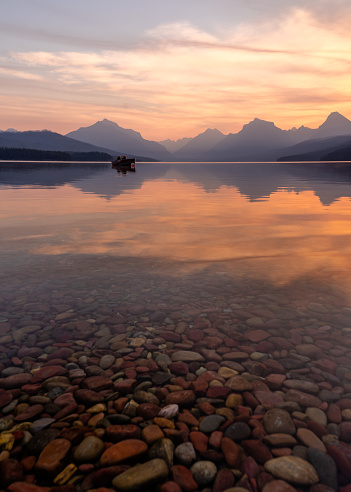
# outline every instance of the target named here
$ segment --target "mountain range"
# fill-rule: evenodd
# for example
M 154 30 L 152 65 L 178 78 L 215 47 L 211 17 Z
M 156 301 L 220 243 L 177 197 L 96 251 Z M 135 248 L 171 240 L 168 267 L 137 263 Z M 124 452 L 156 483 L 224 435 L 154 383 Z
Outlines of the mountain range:
M 336 111 L 327 117 L 324 123 L 315 129 L 304 127 L 281 130 L 274 123 L 256 118 L 243 126 L 239 132 L 226 135 L 216 129 L 208 129 L 193 138 L 185 138 L 174 141 L 169 139 L 158 142 L 144 139 L 139 132 L 123 128 L 116 123 L 105 119 L 87 127 L 83 127 L 66 135 L 61 135 L 47 130 L 22 132 L 11 129 L 0 131 L 0 147 L 25 148 L 46 150 L 88 152 L 105 152 L 112 156 L 124 154 L 135 157 L 140 161 L 145 160 L 215 162 L 232 162 L 245 161 L 250 162 L 306 160 L 351 160 L 351 121 Z

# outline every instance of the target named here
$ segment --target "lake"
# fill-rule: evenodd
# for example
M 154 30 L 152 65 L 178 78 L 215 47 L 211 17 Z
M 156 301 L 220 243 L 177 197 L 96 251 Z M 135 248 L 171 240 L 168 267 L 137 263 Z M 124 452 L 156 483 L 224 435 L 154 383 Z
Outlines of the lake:
M 201 405 L 205 396 L 229 420 L 254 412 L 258 416 L 279 406 L 295 414 L 295 428 L 306 426 L 300 413 L 312 407 L 323 413 L 322 424 L 332 447 L 329 453 L 338 465 L 340 485 L 351 480 L 339 457 L 338 440 L 351 443 L 351 164 L 339 163 L 137 163 L 135 173 L 120 173 L 103 163 L 0 163 L 0 362 L 2 387 L 12 392 L 6 401 L 4 416 L 14 412 L 13 397 L 32 406 L 45 405 L 49 389 L 78 387 L 99 391 L 90 378 L 103 376 L 111 382 L 99 388 L 112 401 L 132 392 L 137 381 L 148 382 L 161 401 L 183 403 L 169 396 L 188 388 L 206 369 L 211 376 L 203 383 L 223 390 L 190 389 L 198 399 L 183 404 L 192 408 L 192 415 L 201 420 L 210 410 Z M 35 422 L 41 416 L 53 418 L 49 426 L 61 430 L 77 419 L 85 424 L 87 401 L 76 396 L 77 402 L 84 407 L 81 414 L 72 408 L 73 418 L 62 421 L 43 409 L 24 418 Z M 110 416 L 123 404 L 118 403 L 107 412 L 109 423 L 144 422 L 147 418 L 123 409 L 125 420 Z M 235 373 L 250 382 L 246 390 L 227 383 Z M 240 394 L 238 410 L 226 402 L 228 388 Z M 271 443 L 266 445 L 272 459 L 285 455 Z M 244 442 L 246 452 L 260 462 L 255 450 Z M 167 387 L 171 374 L 176 379 L 175 388 Z M 308 447 L 308 438 L 299 436 L 299 444 Z M 106 441 L 106 434 L 100 429 L 95 435 Z M 53 380 L 48 388 L 44 380 L 59 377 L 67 379 Z M 185 419 L 181 423 L 191 428 L 196 425 Z M 313 462 L 318 473 L 325 465 Z M 110 366 L 101 361 L 112 357 Z M 15 375 L 15 382 L 2 382 Z M 285 431 L 270 429 L 268 434 Z M 158 362 L 155 370 L 150 361 Z M 299 448 L 294 455 L 304 454 Z
M 324 274 L 329 278 L 341 278 L 335 282 L 342 288 L 350 266 L 351 240 L 350 206 L 351 188 L 351 169 L 344 163 L 337 167 L 329 164 L 201 164 L 140 163 L 136 173 L 119 174 L 107 164 L 69 164 L 15 163 L 0 167 L 1 230 L 2 234 L 0 256 L 6 270 L 15 272 L 26 264 L 29 268 L 44 266 L 54 273 L 56 265 L 67 264 L 79 275 L 94 277 L 94 261 L 99 270 L 106 268 L 110 275 L 110 266 L 128 263 L 131 276 L 135 271 L 135 282 L 141 274 L 166 275 L 172 270 L 177 280 L 185 274 L 200 276 L 210 271 L 217 275 L 249 275 L 266 282 L 287 287 L 297 280 L 302 283 Z M 129 294 L 137 298 L 139 289 L 136 284 Z

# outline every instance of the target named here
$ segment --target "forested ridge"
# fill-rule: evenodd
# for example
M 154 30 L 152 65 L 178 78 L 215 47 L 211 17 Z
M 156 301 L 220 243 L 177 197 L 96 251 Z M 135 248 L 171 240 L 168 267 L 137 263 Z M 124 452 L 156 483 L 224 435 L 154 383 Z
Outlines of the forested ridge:
M 80 161 L 97 162 L 101 161 L 106 162 L 110 162 L 113 157 L 107 153 L 94 151 L 92 152 L 75 152 L 71 151 L 67 152 L 61 151 L 52 151 L 32 149 L 22 148 L 14 148 L 0 147 L 0 160 L 12 160 L 35 161 Z

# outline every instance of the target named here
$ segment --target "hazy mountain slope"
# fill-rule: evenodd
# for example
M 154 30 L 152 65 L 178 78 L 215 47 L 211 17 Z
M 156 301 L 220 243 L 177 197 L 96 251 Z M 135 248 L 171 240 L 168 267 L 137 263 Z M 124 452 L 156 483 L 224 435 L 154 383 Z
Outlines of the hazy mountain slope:
M 204 153 L 210 150 L 215 146 L 219 144 L 226 136 L 217 129 L 207 129 L 206 131 L 200 134 L 192 139 L 184 146 L 174 153 L 174 158 L 177 160 L 184 161 L 199 160 Z
M 41 150 L 70 152 L 68 151 L 79 152 L 103 152 L 113 156 L 121 153 L 112 149 L 100 147 L 73 139 L 50 131 L 45 130 L 43 131 L 7 132 L 0 132 L 0 147 L 13 148 L 21 148 Z M 153 160 L 147 157 L 139 156 L 131 153 L 130 156 L 135 157 L 140 161 L 147 160 Z
M 136 131 L 120 127 L 117 123 L 104 119 L 103 121 L 99 121 L 88 127 L 83 127 L 66 135 L 67 137 L 99 146 L 110 148 L 125 154 L 135 154 L 144 155 L 162 160 L 171 160 L 172 156 L 164 147 L 157 142 L 146 140 Z
M 347 161 L 351 162 L 351 140 L 349 145 L 333 151 L 325 155 L 323 155 L 321 159 L 327 161 Z
M 314 139 L 308 140 L 282 150 L 283 153 L 276 160 L 283 161 L 321 160 L 326 155 L 343 148 L 351 143 L 351 135 L 337 136 L 339 137 Z
M 176 140 L 166 139 L 168 140 L 159 141 L 158 143 L 163 146 L 171 153 L 175 152 L 181 148 L 186 144 L 192 140 L 193 139 L 189 137 L 186 137 Z
M 261 155 L 263 151 L 267 151 L 271 149 L 282 148 L 291 145 L 291 140 L 287 132 L 278 128 L 273 123 L 255 118 L 253 121 L 243 126 L 242 130 L 236 134 L 230 134 L 223 139 L 209 151 L 203 154 L 202 158 L 207 161 L 239 161 L 248 159 L 251 160 L 262 160 Z
M 43 131 L 29 131 L 12 133 L 14 132 L 4 132 L 0 133 L 0 147 L 27 148 L 42 150 L 78 151 L 83 151 L 87 152 L 92 151 L 102 151 L 113 155 L 115 152 L 111 149 L 99 147 L 72 139 L 50 131 L 45 130 Z
M 351 121 L 343 116 L 337 112 L 332 112 L 327 118 L 325 122 L 316 130 L 314 137 L 317 138 L 327 138 L 342 135 L 351 135 Z
M 300 143 L 300 142 L 314 138 L 316 131 L 317 130 L 313 129 L 303 126 L 302 126 L 298 128 L 293 128 L 287 131 L 288 134 L 291 140 L 291 143 L 294 144 Z

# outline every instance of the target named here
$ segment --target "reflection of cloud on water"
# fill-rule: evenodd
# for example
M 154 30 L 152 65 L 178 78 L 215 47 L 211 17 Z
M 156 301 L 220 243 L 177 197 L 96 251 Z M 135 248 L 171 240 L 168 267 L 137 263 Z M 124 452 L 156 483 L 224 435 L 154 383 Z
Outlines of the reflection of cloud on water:
M 243 275 L 264 276 L 276 284 L 285 284 L 301 276 L 331 268 L 349 269 L 351 255 L 350 198 L 341 198 L 331 201 L 328 207 L 323 206 L 317 194 L 324 190 L 326 194 L 350 196 L 351 187 L 346 183 L 328 182 L 324 171 L 319 176 L 317 168 L 314 180 L 302 179 L 289 173 L 292 166 L 277 164 L 218 165 L 141 164 L 136 174 L 119 177 L 106 165 L 88 165 L 88 176 L 81 167 L 75 169 L 73 178 L 70 174 L 70 166 L 64 166 L 57 175 L 62 181 L 54 186 L 44 175 L 42 185 L 38 187 L 38 176 L 32 176 L 34 185 L 29 185 L 30 173 L 22 178 L 24 184 L 13 187 L 9 182 L 2 192 L 1 227 L 5 239 L 0 250 L 9 255 L 24 255 L 28 253 L 53 257 L 101 255 L 115 259 L 132 257 L 144 261 L 146 265 L 155 261 L 178 265 L 174 273 L 206 270 L 214 266 L 237 275 L 241 271 Z M 2 182 L 12 177 L 1 172 Z M 49 189 L 43 185 L 49 181 L 53 187 Z
M 242 267 L 258 274 L 262 270 L 266 270 L 265 275 L 277 283 L 285 283 L 305 272 L 328 267 L 348 267 L 351 250 L 351 233 L 348 220 L 350 205 L 349 199 L 342 199 L 325 209 L 312 191 L 297 193 L 282 191 L 275 193 L 266 202 L 249 202 L 238 192 L 225 185 L 209 198 L 196 185 L 174 181 L 157 182 L 147 181 L 140 189 L 113 198 L 107 202 L 92 195 L 83 195 L 75 188 L 65 187 L 55 191 L 60 195 L 60 211 L 54 206 L 44 216 L 39 199 L 37 206 L 38 220 L 32 219 L 26 242 L 32 253 L 43 255 L 109 255 L 118 257 L 155 258 L 166 261 L 180 262 L 185 268 L 197 270 L 213 263 L 223 263 L 236 271 Z M 44 227 L 48 236 L 37 241 L 34 236 Z M 23 242 L 16 239 L 17 247 L 22 248 Z M 21 227 L 21 238 L 26 237 Z M 68 215 L 73 208 L 75 215 Z

